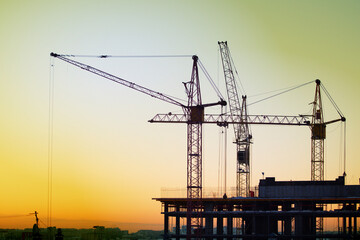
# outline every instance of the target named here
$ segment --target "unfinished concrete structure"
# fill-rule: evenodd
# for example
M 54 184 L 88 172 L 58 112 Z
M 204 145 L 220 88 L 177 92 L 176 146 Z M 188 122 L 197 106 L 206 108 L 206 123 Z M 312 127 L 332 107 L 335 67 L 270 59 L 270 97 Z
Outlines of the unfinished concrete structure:
M 345 186 L 343 176 L 333 181 L 275 181 L 275 178 L 268 178 L 259 181 L 259 197 L 241 198 L 202 198 L 200 213 L 204 224 L 200 232 L 192 232 L 190 236 L 181 222 L 187 221 L 187 198 L 156 198 L 162 203 L 164 218 L 164 239 L 198 238 L 207 239 L 300 239 L 332 238 L 343 239 L 355 239 L 360 238 L 357 221 L 360 216 L 360 185 Z M 316 227 L 316 218 L 321 218 L 334 222 L 331 224 L 337 224 L 335 232 L 324 232 Z M 169 229 L 169 222 L 174 222 L 174 230 Z M 241 226 L 235 226 L 236 219 L 241 222 Z M 196 218 L 200 216 L 197 212 Z

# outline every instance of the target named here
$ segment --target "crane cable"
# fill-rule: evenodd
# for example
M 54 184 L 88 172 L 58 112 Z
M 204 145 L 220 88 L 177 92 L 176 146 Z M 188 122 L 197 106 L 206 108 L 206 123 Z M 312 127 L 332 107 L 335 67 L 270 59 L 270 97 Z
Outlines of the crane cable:
M 46 224 L 40 219 L 38 220 L 45 226 L 51 227 L 50 226 Z
M 222 128 L 219 128 L 219 142 L 218 147 L 219 145 L 218 152 L 218 195 L 221 196 L 222 184 L 221 178 L 222 179 L 221 175 L 222 171 L 221 170 L 222 166 L 221 162 L 222 150 L 222 140 L 223 132 Z
M 224 166 L 223 162 L 224 152 L 225 152 L 223 143 L 224 139 L 224 128 L 226 127 L 220 127 L 219 130 L 219 142 L 218 147 L 219 145 L 218 154 L 218 197 L 222 197 L 223 187 L 223 168 Z M 225 113 L 226 111 L 226 106 L 221 106 L 221 113 L 223 113 L 225 107 Z
M 31 216 L 32 213 L 28 214 L 22 214 L 8 215 L 0 215 L 0 218 L 11 218 L 24 217 Z
M 341 122 L 340 133 L 339 150 L 338 167 L 338 176 L 342 175 L 341 174 L 342 161 L 343 159 L 342 160 L 343 154 L 343 142 L 344 136 L 343 131 L 344 129 L 342 124 Z
M 320 84 L 321 87 L 332 104 L 336 110 L 338 114 L 342 117 L 344 117 L 344 116 L 340 109 L 335 102 L 327 90 L 323 84 Z
M 224 98 L 219 89 L 214 82 L 209 74 L 200 60 L 200 58 L 198 61 L 200 68 L 203 72 L 211 85 L 215 91 L 217 95 L 220 99 L 224 100 Z
M 323 84 L 321 83 L 320 85 L 322 89 L 325 93 L 328 98 L 339 115 L 340 115 L 342 122 L 344 122 L 344 127 L 343 134 L 344 140 L 343 138 L 344 144 L 343 148 L 344 146 L 343 152 L 344 156 L 343 157 L 343 167 L 344 173 L 343 171 L 343 176 L 346 177 L 346 123 L 345 118 L 339 107 L 338 107 L 336 103 L 327 90 Z
M 52 212 L 52 175 L 53 153 L 53 123 L 54 101 L 54 60 L 51 56 L 50 59 L 50 63 L 49 84 L 49 92 L 48 125 L 48 195 L 47 224 L 49 226 L 51 226 Z
M 192 55 L 80 55 L 66 54 L 62 54 L 60 55 L 64 57 L 83 58 L 186 58 L 194 56 Z
M 224 126 L 225 136 L 224 135 L 225 139 L 224 144 L 225 145 L 224 148 L 224 196 L 226 195 L 227 189 L 227 126 Z
M 247 106 L 253 105 L 266 100 L 280 95 L 296 89 L 302 87 L 311 83 L 313 83 L 313 81 L 311 81 L 292 87 L 284 88 L 277 90 L 270 91 L 268 92 L 255 95 L 250 96 L 248 97 L 253 97 L 270 93 L 279 91 L 280 90 L 285 90 L 283 91 L 275 94 L 268 97 L 266 97 L 257 101 L 247 104 Z M 226 114 L 229 112 L 226 112 L 222 114 Z M 311 109 L 310 111 L 312 111 Z
M 237 82 L 241 83 L 240 84 L 241 89 L 245 96 L 246 94 L 245 89 L 242 83 L 239 75 L 235 65 L 230 51 L 227 52 L 229 52 L 229 56 L 233 67 L 235 71 L 238 81 L 237 81 L 235 81 L 235 85 Z
M 79 55 L 65 54 L 61 54 L 62 57 L 71 57 L 78 58 L 76 57 L 91 58 L 184 58 L 193 57 L 193 55 Z M 214 82 L 211 78 L 209 74 L 199 59 L 199 65 L 202 70 L 212 86 L 216 93 L 220 99 L 224 100 L 224 98 Z M 177 99 L 185 102 L 185 101 L 181 99 Z M 172 97 L 174 96 L 169 96 Z
M 296 86 L 281 92 L 270 96 L 248 104 L 248 106 L 253 105 L 255 104 L 269 99 L 283 94 L 296 89 L 304 86 L 314 82 L 315 81 L 309 81 L 311 82 L 307 82 Z
M 344 171 L 343 175 L 345 178 L 346 174 L 346 120 L 344 123 L 344 151 L 343 149 L 344 153 Z
M 192 55 L 82 55 L 64 54 L 60 54 L 61 57 L 72 58 L 186 58 L 194 56 Z M 163 94 L 164 96 L 175 99 L 181 102 L 186 103 L 187 101 L 183 99 L 166 94 Z

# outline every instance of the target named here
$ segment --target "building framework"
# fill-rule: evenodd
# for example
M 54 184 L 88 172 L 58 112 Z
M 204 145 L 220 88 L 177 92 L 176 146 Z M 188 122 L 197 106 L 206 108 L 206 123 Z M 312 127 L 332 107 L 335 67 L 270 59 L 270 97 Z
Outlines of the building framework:
M 358 223 L 360 216 L 360 186 L 345 186 L 343 176 L 333 181 L 300 181 L 278 182 L 273 178 L 268 178 L 259 182 L 259 197 L 249 198 L 201 198 L 201 206 L 202 216 L 205 226 L 196 233 L 192 229 L 190 237 L 182 222 L 187 216 L 187 204 L 190 199 L 182 198 L 155 198 L 162 203 L 164 219 L 164 239 L 181 239 L 190 238 L 215 239 L 301 239 L 323 239 L 327 238 L 334 239 L 356 239 L 360 238 Z M 316 222 L 318 218 L 337 222 L 337 232 L 316 232 Z M 241 223 L 240 229 L 237 229 L 235 223 L 238 219 Z M 170 230 L 170 222 L 175 223 L 174 228 Z M 331 210 L 326 207 L 331 205 Z

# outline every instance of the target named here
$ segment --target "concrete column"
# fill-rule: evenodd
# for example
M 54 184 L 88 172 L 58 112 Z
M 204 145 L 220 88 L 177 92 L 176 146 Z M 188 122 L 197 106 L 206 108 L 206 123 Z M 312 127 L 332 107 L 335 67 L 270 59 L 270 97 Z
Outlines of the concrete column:
M 268 219 L 268 224 L 269 234 L 273 233 L 277 234 L 278 232 L 278 221 L 277 217 L 273 216 L 269 216 Z M 272 205 L 270 204 L 265 208 L 271 211 L 276 211 L 278 210 L 278 206 L 276 205 Z
M 176 235 L 176 240 L 180 240 L 180 236 L 179 238 L 180 232 L 180 216 L 179 218 L 180 207 L 178 206 L 176 206 L 176 213 L 177 211 L 176 222 L 175 233 L 177 236 Z
M 205 234 L 210 237 L 206 237 L 206 239 L 211 240 L 214 238 L 210 236 L 213 235 L 213 216 L 206 216 L 205 219 Z M 212 212 L 213 210 L 213 204 L 209 203 L 205 203 L 204 209 L 208 212 Z
M 244 218 L 241 218 L 241 234 L 244 235 L 245 235 L 246 231 L 245 230 L 245 222 Z
M 167 213 L 168 213 L 168 204 L 166 203 L 164 203 L 164 240 L 169 239 L 169 217 Z
M 228 234 L 227 240 L 232 240 L 233 230 L 233 217 L 229 215 L 228 214 L 227 221 L 227 236 Z M 234 211 L 233 210 L 233 206 L 231 205 L 229 205 L 227 209 L 230 212 Z
M 284 220 L 283 226 L 284 224 L 283 233 L 285 235 L 291 235 L 292 228 L 291 223 L 291 217 L 285 217 Z M 288 203 L 282 206 L 283 209 L 281 210 L 286 211 L 290 211 L 291 209 L 291 205 L 292 204 Z
M 355 215 L 354 220 L 354 238 L 356 238 L 357 234 L 357 218 Z
M 298 215 L 296 215 L 295 218 L 295 235 L 302 235 L 303 231 L 303 220 L 302 216 Z M 302 209 L 302 203 L 300 202 L 296 203 L 295 204 L 295 210 L 301 211 Z
M 253 216 L 251 217 L 252 221 L 251 230 L 252 228 L 251 233 L 252 234 L 256 234 L 256 229 L 257 231 L 256 226 L 256 218 L 257 217 Z
M 221 216 L 217 217 L 217 235 L 222 235 L 224 234 L 223 229 L 223 217 L 219 217 Z M 221 211 L 223 211 L 223 207 L 221 206 L 219 206 L 218 209 L 219 213 Z M 218 237 L 217 240 L 223 240 L 223 237 Z
M 307 232 L 304 232 L 304 234 L 316 235 L 317 229 L 317 220 L 321 221 L 319 220 L 321 219 L 314 217 L 316 216 L 313 216 L 309 217 L 303 217 L 307 220 L 306 221 L 304 224 L 308 225 L 308 227 Z M 316 210 L 316 203 L 312 203 L 308 208 L 305 209 L 309 210 Z M 314 240 L 317 238 L 309 238 Z

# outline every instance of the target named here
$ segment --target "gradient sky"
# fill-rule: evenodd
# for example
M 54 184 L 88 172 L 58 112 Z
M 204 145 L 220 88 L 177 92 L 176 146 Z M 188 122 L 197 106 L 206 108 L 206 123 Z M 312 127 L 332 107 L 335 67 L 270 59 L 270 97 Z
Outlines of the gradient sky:
M 250 103 L 264 96 L 253 97 L 258 94 L 294 86 L 317 79 L 321 80 L 347 119 L 346 163 L 347 184 L 359 184 L 360 170 L 358 140 L 360 128 L 357 123 L 360 116 L 359 104 L 360 76 L 359 58 L 360 54 L 360 2 L 347 0 L 271 1 L 156 1 L 8 1 L 0 2 L 0 162 L 1 205 L 0 212 L 0 227 L 31 227 L 35 219 L 27 213 L 38 211 L 40 219 L 46 224 L 48 176 L 48 137 L 50 52 L 69 54 L 150 55 L 197 54 L 225 96 L 217 41 L 227 41 Z M 161 196 L 161 188 L 186 188 L 186 126 L 173 124 L 151 124 L 146 122 L 157 113 L 180 112 L 179 108 L 92 75 L 56 59 L 54 65 L 53 189 L 52 223 L 59 227 L 92 227 L 94 223 L 119 227 L 119 223 L 162 224 L 161 205 L 150 198 Z M 310 180 L 310 130 L 306 127 L 281 127 L 253 126 L 254 141 L 252 152 L 252 185 L 257 185 L 262 171 L 267 176 L 273 176 L 280 180 Z M 78 59 L 114 74 L 155 90 L 186 99 L 182 83 L 190 80 L 192 58 L 167 59 Z M 287 115 L 310 114 L 316 83 L 267 101 L 249 106 L 249 114 L 280 114 Z M 204 126 L 204 186 L 217 188 L 218 184 L 219 148 L 219 129 L 215 126 Z M 343 173 L 342 126 L 339 122 L 327 127 L 325 179 L 334 179 Z M 228 146 L 228 186 L 235 186 L 235 146 Z M 202 75 L 204 102 L 217 101 L 216 96 Z M 325 119 L 330 120 L 339 117 L 324 95 Z M 233 141 L 233 130 L 228 129 L 229 142 Z

